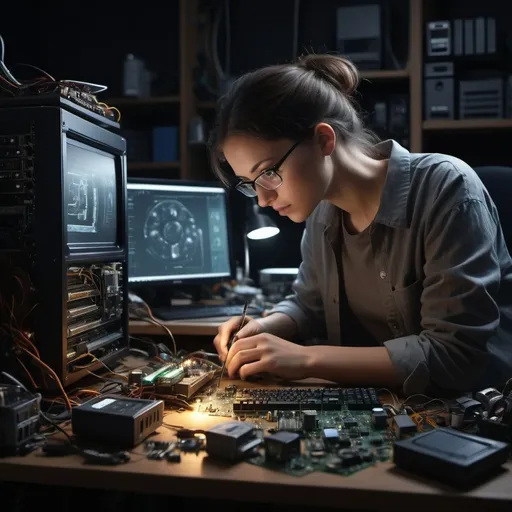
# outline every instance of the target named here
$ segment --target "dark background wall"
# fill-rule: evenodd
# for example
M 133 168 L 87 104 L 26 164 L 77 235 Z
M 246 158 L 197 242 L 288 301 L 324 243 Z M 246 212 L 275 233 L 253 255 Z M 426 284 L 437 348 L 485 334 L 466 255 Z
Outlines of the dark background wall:
M 6 46 L 5 61 L 20 78 L 27 77 L 28 69 L 14 67 L 15 62 L 29 63 L 43 68 L 58 79 L 74 79 L 108 85 L 108 97 L 121 96 L 123 61 L 127 53 L 133 53 L 144 60 L 154 75 L 154 94 L 170 95 L 179 93 L 179 1 L 172 0 L 162 3 L 152 0 L 130 6 L 127 2 L 93 2 L 73 5 L 61 0 L 35 3 L 24 0 L 3 4 L 0 28 Z M 293 30 L 293 16 L 294 0 L 230 0 L 231 47 L 229 54 L 229 67 L 233 76 L 266 64 L 290 61 L 294 57 Z M 509 130 L 483 134 L 475 131 L 428 133 L 424 139 L 424 150 L 450 153 L 465 159 L 472 165 L 494 164 L 511 165 Z M 298 30 L 298 53 L 335 51 L 336 9 L 339 5 L 358 2 L 347 0 L 301 0 Z M 251 243 L 255 275 L 258 269 L 270 266 L 297 266 L 300 262 L 299 244 L 304 226 L 294 224 L 270 211 L 269 215 L 276 221 L 281 229 L 281 235 L 271 240 Z M 454 0 L 441 2 L 427 2 L 429 19 L 438 19 L 491 14 L 497 17 L 500 31 L 507 30 L 507 5 L 497 1 Z M 390 0 L 389 34 L 398 60 L 406 62 L 408 43 L 408 0 Z M 362 85 L 360 95 L 363 113 L 372 114 L 365 110 L 365 103 L 375 94 L 407 92 L 409 83 L 405 82 Z M 235 257 L 242 262 L 243 254 L 240 238 L 243 227 L 243 197 L 233 197 L 233 224 L 236 238 Z M 221 24 L 219 53 L 222 64 L 226 66 L 224 28 Z M 499 66 L 512 67 L 510 52 L 498 54 Z M 207 122 L 211 122 L 211 112 L 204 114 Z M 200 165 L 207 167 L 207 158 Z

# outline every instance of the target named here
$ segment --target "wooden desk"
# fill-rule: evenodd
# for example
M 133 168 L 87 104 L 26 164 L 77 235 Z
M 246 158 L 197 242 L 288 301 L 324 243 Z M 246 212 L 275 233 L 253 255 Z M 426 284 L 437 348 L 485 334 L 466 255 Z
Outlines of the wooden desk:
M 442 510 L 486 511 L 501 510 L 509 512 L 512 508 L 512 462 L 496 477 L 470 492 L 456 492 L 440 484 L 402 473 L 390 463 L 381 463 L 348 477 L 321 473 L 313 473 L 303 477 L 293 477 L 243 462 L 233 465 L 210 460 L 204 452 L 197 454 L 182 454 L 182 463 L 147 460 L 142 445 L 133 450 L 130 463 L 116 467 L 85 465 L 79 455 L 59 458 L 46 457 L 37 452 L 24 457 L 0 459 L 0 481 L 18 482 L 100 489 L 111 491 L 136 492 L 200 499 L 227 499 L 249 503 L 279 504 L 279 510 L 304 507 L 315 510 L 325 507 L 356 510 L 391 510 L 395 511 Z M 195 412 L 169 412 L 165 418 L 165 424 L 205 430 L 217 422 L 228 420 Z M 173 438 L 173 431 L 161 426 L 155 439 L 168 440 Z
M 174 335 L 203 336 L 215 336 L 218 331 L 218 327 L 229 318 L 220 317 L 218 318 L 166 321 L 162 323 L 168 327 Z M 166 332 L 159 326 L 152 323 L 136 320 L 130 320 L 129 325 L 129 332 L 133 335 L 166 335 Z
M 218 331 L 218 327 L 230 317 L 219 317 L 213 318 L 187 320 L 166 321 L 162 323 L 168 327 L 174 335 L 199 336 L 210 336 L 214 337 Z M 130 320 L 129 325 L 129 331 L 131 335 L 166 335 L 166 332 L 159 326 L 153 323 L 136 320 Z

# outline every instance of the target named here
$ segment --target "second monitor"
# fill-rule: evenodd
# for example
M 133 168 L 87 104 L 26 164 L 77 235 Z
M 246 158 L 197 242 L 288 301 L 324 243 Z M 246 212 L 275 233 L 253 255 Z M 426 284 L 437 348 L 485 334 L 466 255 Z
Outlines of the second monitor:
M 128 183 L 128 197 L 129 281 L 133 283 L 195 283 L 209 281 L 219 281 L 232 277 L 232 269 L 228 215 L 227 194 L 225 189 L 218 184 L 205 185 L 180 181 L 131 179 Z

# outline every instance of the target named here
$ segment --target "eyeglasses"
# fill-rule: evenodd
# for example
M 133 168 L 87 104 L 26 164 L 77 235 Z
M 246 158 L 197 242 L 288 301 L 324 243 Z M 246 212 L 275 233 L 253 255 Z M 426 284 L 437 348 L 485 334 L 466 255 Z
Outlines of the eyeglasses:
M 276 164 L 263 170 L 253 181 L 246 181 L 242 179 L 234 186 L 236 190 L 249 197 L 256 197 L 257 195 L 256 185 L 257 185 L 266 190 L 270 191 L 275 190 L 281 186 L 283 180 L 278 171 L 284 162 L 292 152 L 300 143 L 300 141 L 294 144 Z

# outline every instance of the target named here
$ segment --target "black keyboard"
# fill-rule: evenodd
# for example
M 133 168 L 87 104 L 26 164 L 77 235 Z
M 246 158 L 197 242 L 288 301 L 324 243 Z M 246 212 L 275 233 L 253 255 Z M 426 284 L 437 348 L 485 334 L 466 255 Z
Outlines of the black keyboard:
M 286 388 L 276 389 L 242 388 L 237 390 L 233 406 L 233 412 L 288 410 L 318 410 L 331 411 L 343 408 L 354 410 L 370 410 L 375 407 L 381 407 L 381 403 L 374 388 Z
M 172 306 L 173 307 L 156 308 L 152 310 L 153 315 L 157 318 L 164 321 L 181 320 L 223 317 L 240 316 L 243 310 L 243 305 L 200 305 Z M 252 316 L 257 316 L 262 314 L 263 308 L 253 306 L 249 306 L 247 310 L 247 315 Z

